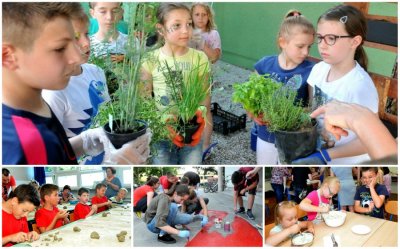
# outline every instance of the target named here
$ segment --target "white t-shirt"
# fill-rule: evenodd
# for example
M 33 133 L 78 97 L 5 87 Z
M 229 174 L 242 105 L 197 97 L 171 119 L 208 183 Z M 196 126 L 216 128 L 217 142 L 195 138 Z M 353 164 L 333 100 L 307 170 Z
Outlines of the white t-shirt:
M 217 48 L 221 49 L 221 41 L 220 36 L 217 30 L 212 30 L 209 32 L 202 32 L 201 35 L 202 37 L 205 41 L 212 49 L 216 49 Z
M 356 62 L 356 66 L 348 73 L 339 79 L 328 83 L 326 80 L 331 67 L 330 65 L 322 61 L 314 66 L 307 81 L 313 88 L 313 109 L 314 109 L 334 99 L 349 103 L 355 103 L 369 108 L 372 112 L 377 113 L 379 101 L 377 91 L 372 80 L 366 71 Z M 368 155 L 364 154 L 360 156 L 334 159 L 328 164 L 356 164 L 370 159 Z M 349 131 L 349 135 L 347 137 L 343 137 L 338 141 L 336 141 L 335 146 L 339 146 L 348 143 L 356 138 L 355 132 Z
M 56 91 L 50 90 L 42 90 L 42 96 L 51 108 L 64 128 L 68 137 L 72 137 L 78 135 L 84 130 L 88 129 L 97 113 L 98 113 L 99 105 L 110 100 L 105 75 L 103 70 L 95 65 L 91 64 L 85 64 L 81 65 L 83 72 L 77 76 L 72 76 L 67 87 L 65 89 Z
M 90 36 L 91 52 L 92 50 L 93 55 L 97 57 L 110 54 L 126 54 L 126 48 L 128 40 L 128 36 L 127 35 L 120 32 L 118 32 L 118 36 L 117 39 L 110 42 L 101 41 L 96 38 L 96 34 Z

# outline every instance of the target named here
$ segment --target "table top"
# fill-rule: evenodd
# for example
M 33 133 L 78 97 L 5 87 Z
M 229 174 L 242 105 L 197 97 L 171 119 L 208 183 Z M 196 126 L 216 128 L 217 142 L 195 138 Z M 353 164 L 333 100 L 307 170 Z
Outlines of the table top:
M 333 246 L 331 245 L 324 245 L 324 237 L 334 234 L 338 241 L 340 246 L 348 246 L 355 247 L 372 246 L 370 247 L 385 246 L 389 247 L 397 246 L 398 223 L 382 219 L 380 219 L 364 215 L 350 212 L 346 212 L 347 215 L 344 224 L 336 228 L 327 226 L 324 221 L 318 224 L 314 224 L 314 231 L 315 229 L 314 240 L 312 246 L 314 247 Z M 356 225 L 367 225 L 372 230 L 368 234 L 362 235 L 356 234 L 350 229 Z M 278 245 L 287 247 L 291 246 L 291 240 L 287 240 Z
M 131 227 L 132 223 L 132 212 L 131 205 L 127 205 L 122 205 L 89 217 L 88 218 L 79 220 L 45 233 L 42 233 L 39 240 L 29 243 L 23 243 L 15 245 L 17 246 L 23 246 L 42 247 L 46 246 L 65 247 L 85 246 L 94 247 L 131 247 L 132 233 Z M 123 231 L 127 231 L 124 242 L 119 242 L 116 235 Z M 90 235 L 94 230 L 100 235 L 100 239 L 91 239 Z M 80 232 L 74 232 L 72 228 L 77 227 L 81 228 Z M 62 238 L 62 241 L 54 240 L 55 234 L 58 238 Z M 109 213 L 105 218 L 103 213 Z

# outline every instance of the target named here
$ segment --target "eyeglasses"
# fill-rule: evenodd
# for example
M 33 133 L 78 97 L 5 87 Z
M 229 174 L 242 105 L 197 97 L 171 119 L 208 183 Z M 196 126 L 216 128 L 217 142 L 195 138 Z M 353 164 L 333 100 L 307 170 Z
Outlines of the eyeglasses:
M 323 36 L 321 35 L 317 35 L 316 38 L 317 39 L 317 43 L 320 44 L 323 39 L 327 45 L 332 46 L 335 44 L 337 39 L 344 38 L 353 38 L 354 36 L 347 35 L 345 36 L 340 36 L 331 34 L 327 34 Z

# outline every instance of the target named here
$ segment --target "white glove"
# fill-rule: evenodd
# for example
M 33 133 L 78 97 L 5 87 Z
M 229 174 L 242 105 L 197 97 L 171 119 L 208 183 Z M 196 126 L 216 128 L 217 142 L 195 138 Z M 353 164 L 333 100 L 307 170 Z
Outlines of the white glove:
M 196 49 L 203 50 L 204 48 L 205 41 L 201 34 L 201 30 L 199 29 L 195 29 L 193 32 L 190 44 L 191 46 L 192 47 Z
M 103 128 L 99 127 L 99 128 L 90 129 L 82 132 L 80 135 L 83 143 L 83 150 L 86 155 L 94 156 L 98 155 L 104 151 L 104 144 L 103 146 L 104 141 L 109 141 L 105 133 L 104 132 Z
M 118 164 L 122 164 L 126 165 L 131 164 L 144 164 L 149 156 L 150 152 L 150 148 L 149 144 L 150 144 L 152 135 L 149 128 L 147 129 L 145 134 L 132 141 L 125 144 L 119 149 L 117 150 L 108 139 L 104 143 L 104 148 L 105 154 L 103 164 L 111 164 L 113 165 Z

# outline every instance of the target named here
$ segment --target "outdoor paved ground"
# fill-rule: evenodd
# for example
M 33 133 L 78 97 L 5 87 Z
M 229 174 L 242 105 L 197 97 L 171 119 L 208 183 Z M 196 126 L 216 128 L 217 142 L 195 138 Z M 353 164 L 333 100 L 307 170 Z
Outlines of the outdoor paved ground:
M 177 239 L 177 244 L 168 245 L 157 241 L 157 235 L 152 233 L 148 231 L 146 226 L 143 220 L 134 215 L 134 247 L 182 247 L 186 245 L 187 241 L 185 238 L 181 238 L 177 236 L 172 236 Z M 229 213 L 228 215 L 234 215 L 233 208 L 233 192 L 232 188 L 229 188 L 224 191 L 217 193 L 205 193 L 204 196 L 210 199 L 208 206 L 209 210 L 214 210 L 225 211 Z M 255 217 L 254 221 L 249 221 L 249 223 L 254 225 L 258 224 L 263 225 L 263 210 L 262 212 L 263 195 L 262 191 L 258 191 L 256 195 L 255 202 L 252 210 Z M 188 225 L 191 229 L 191 233 L 190 237 L 193 238 L 201 229 L 200 221 L 196 221 Z M 244 203 L 246 209 L 247 205 L 247 197 L 244 197 Z M 262 236 L 263 232 L 262 230 L 258 230 Z M 247 231 L 241 231 L 244 233 Z

